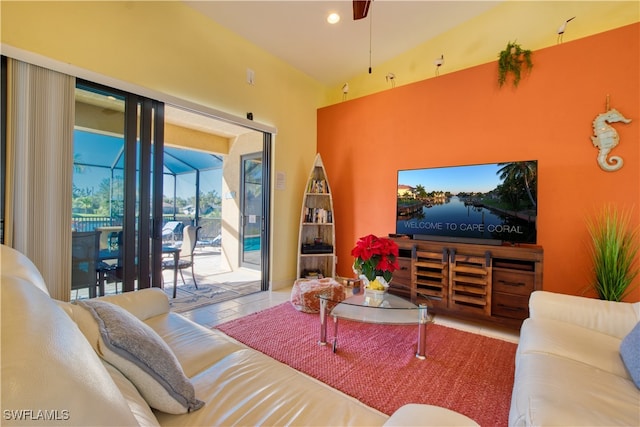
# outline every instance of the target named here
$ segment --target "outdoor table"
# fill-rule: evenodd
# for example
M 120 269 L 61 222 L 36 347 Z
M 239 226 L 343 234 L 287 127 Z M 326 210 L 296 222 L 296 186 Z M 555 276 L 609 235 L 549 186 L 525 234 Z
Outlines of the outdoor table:
M 177 297 L 176 296 L 177 288 L 178 264 L 180 251 L 180 248 L 175 247 L 171 246 L 162 246 L 162 254 L 172 254 L 174 261 L 174 276 L 173 281 L 174 285 L 173 298 Z M 120 257 L 120 250 L 114 250 L 104 249 L 99 251 L 98 260 L 102 262 L 109 260 L 118 260 Z M 101 288 L 101 292 L 104 293 L 102 286 Z

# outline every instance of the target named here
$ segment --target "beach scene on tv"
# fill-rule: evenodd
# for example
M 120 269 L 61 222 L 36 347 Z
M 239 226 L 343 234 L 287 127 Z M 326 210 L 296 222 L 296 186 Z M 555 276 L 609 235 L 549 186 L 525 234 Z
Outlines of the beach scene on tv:
M 428 236 L 481 239 L 515 243 L 536 243 L 537 187 L 537 161 L 519 161 L 513 162 L 405 170 L 398 171 L 396 233 L 409 235 L 419 238 L 428 238 Z

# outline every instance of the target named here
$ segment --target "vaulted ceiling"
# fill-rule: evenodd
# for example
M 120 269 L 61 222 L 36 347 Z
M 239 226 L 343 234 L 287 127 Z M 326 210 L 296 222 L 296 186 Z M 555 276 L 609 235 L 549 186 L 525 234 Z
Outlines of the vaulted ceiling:
M 214 21 L 276 56 L 327 86 L 337 85 L 358 74 L 366 73 L 370 64 L 374 67 L 398 55 L 499 5 L 503 1 L 445 1 L 423 0 L 419 1 L 387 0 L 376 0 L 371 3 L 368 15 L 365 19 L 354 20 L 351 0 L 331 1 L 314 1 L 310 0 L 282 1 L 258 1 L 185 1 L 189 5 Z M 331 12 L 339 13 L 341 20 L 333 26 L 326 21 Z

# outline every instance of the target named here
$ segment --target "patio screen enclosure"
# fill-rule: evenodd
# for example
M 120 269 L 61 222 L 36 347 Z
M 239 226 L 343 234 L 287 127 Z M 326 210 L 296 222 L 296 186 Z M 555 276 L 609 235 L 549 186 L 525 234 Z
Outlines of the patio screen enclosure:
M 98 227 L 121 226 L 123 213 L 123 189 L 124 143 L 122 137 L 75 129 L 74 134 L 74 185 L 73 226 L 75 231 L 92 231 Z M 179 221 L 202 227 L 199 233 L 199 240 L 213 243 L 220 234 L 220 185 L 223 162 L 222 156 L 193 150 L 164 146 L 163 167 L 164 184 L 163 223 L 170 221 Z

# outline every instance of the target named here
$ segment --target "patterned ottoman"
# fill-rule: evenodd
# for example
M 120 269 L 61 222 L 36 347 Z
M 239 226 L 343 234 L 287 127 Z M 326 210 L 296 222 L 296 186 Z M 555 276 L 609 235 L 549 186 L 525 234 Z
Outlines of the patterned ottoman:
M 345 291 L 343 285 L 330 278 L 324 278 L 322 279 L 299 279 L 294 283 L 291 294 L 291 304 L 298 310 L 307 313 L 319 313 L 320 307 L 319 295 L 328 295 L 332 300 L 337 302 L 342 301 L 345 297 Z M 337 304 L 329 302 L 328 308 L 331 309 Z

